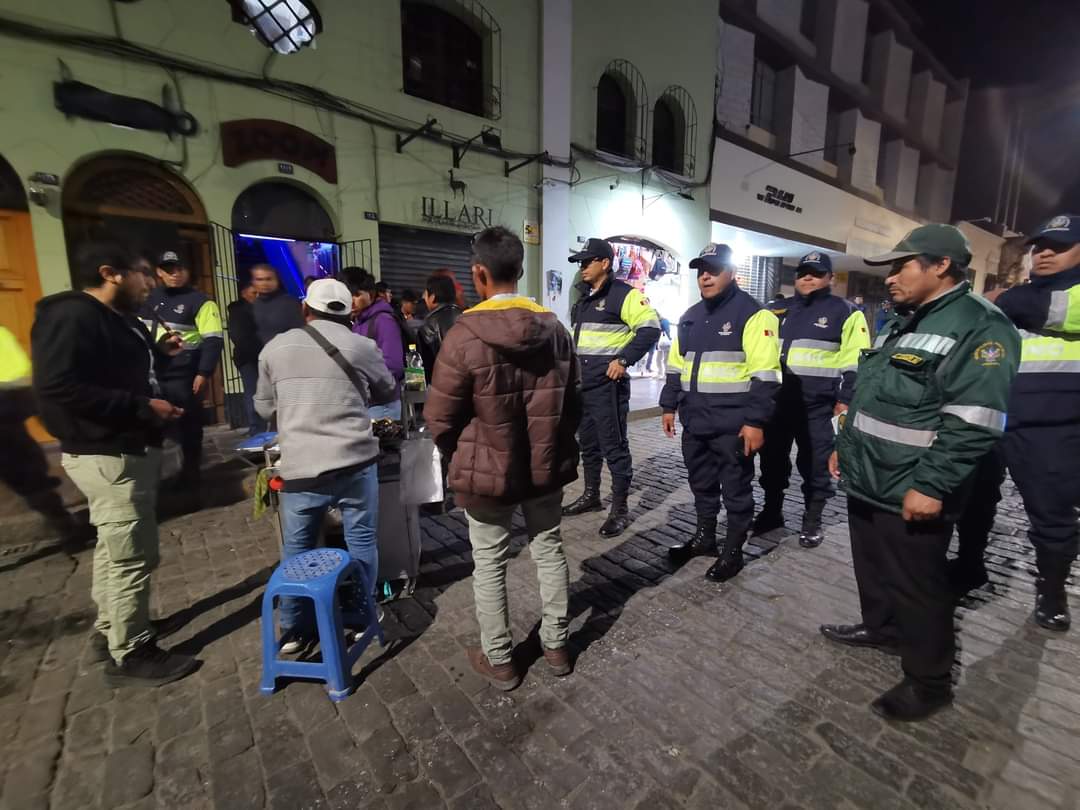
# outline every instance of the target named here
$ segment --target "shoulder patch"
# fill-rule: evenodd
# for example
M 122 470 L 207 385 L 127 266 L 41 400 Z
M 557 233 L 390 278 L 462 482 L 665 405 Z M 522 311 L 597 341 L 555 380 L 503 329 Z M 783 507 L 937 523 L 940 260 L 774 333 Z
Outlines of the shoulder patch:
M 997 341 L 988 341 L 979 345 L 973 352 L 973 359 L 976 363 L 985 367 L 994 367 L 999 366 L 1006 356 L 1006 350 L 1003 344 Z
M 898 364 L 913 367 L 918 367 L 924 364 L 926 361 L 924 357 L 917 354 L 909 353 L 896 353 L 891 355 L 890 359 L 897 362 Z

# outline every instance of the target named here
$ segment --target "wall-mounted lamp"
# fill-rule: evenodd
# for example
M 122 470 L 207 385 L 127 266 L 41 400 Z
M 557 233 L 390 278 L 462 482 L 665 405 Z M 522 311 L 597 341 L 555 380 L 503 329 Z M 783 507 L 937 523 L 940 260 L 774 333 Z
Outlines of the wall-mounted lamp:
M 315 37 L 323 31 L 321 15 L 312 0 L 226 0 L 232 9 L 234 21 L 248 26 L 263 44 L 281 54 L 295 53 L 308 44 L 314 46 Z
M 453 158 L 453 164 L 454 168 L 460 168 L 460 161 L 467 153 L 474 142 L 479 138 L 486 147 L 501 150 L 502 146 L 500 133 L 492 127 L 484 127 L 478 134 L 459 144 L 452 144 Z
M 28 199 L 34 204 L 41 207 L 48 207 L 54 200 L 57 195 L 60 184 L 60 176 L 50 173 L 36 172 L 28 177 L 27 194 Z

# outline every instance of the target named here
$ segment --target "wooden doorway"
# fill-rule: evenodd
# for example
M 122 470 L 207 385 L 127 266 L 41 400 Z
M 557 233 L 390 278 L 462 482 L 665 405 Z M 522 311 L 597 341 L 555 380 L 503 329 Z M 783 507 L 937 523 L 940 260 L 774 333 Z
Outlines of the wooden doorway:
M 185 180 L 162 163 L 138 156 L 108 156 L 89 160 L 78 167 L 65 179 L 62 201 L 64 227 L 69 257 L 74 256 L 82 243 L 105 234 L 122 239 L 134 249 L 157 255 L 167 250 L 177 251 L 191 270 L 193 285 L 215 300 L 219 300 L 209 256 L 209 225 L 204 208 L 196 193 Z M 220 365 L 203 406 L 212 413 L 206 414 L 206 423 L 215 423 L 223 419 L 225 397 Z

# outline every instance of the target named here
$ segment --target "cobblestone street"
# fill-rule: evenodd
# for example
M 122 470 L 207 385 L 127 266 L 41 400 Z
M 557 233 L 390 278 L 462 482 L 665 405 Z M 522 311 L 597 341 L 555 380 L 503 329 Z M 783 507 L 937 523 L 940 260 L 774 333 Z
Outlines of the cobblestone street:
M 697 559 L 676 571 L 663 550 L 693 528 L 693 510 L 678 442 L 665 440 L 654 417 L 630 426 L 636 471 L 632 530 L 612 541 L 598 537 L 601 513 L 564 522 L 565 547 L 571 562 L 572 645 L 579 658 L 572 677 L 553 679 L 541 659 L 512 694 L 493 690 L 467 667 L 463 645 L 477 642 L 467 528 L 461 511 L 424 520 L 422 577 L 415 598 L 396 601 L 387 608 L 388 646 L 368 652 L 357 667 L 359 687 L 349 699 L 334 705 L 318 684 L 293 682 L 269 698 L 259 694 L 259 611 L 262 588 L 278 559 L 277 535 L 269 519 L 253 520 L 248 500 L 164 520 L 161 529 L 162 565 L 154 575 L 154 609 L 159 617 L 182 611 L 188 623 L 165 642 L 204 660 L 196 675 L 157 690 L 115 692 L 103 687 L 101 665 L 86 665 L 91 619 L 89 549 L 72 559 L 40 542 L 0 556 L 3 646 L 0 650 L 0 742 L 4 748 L 3 808 L 45 808 L 394 808 L 649 808 L 771 808 L 916 808 L 1080 809 L 1080 630 L 1057 636 L 1030 624 L 1034 563 L 1018 498 L 1010 483 L 991 545 L 991 585 L 958 608 L 960 653 L 956 704 L 924 724 L 888 726 L 868 709 L 870 700 L 900 679 L 898 660 L 883 654 L 836 648 L 817 633 L 819 623 L 859 619 L 841 497 L 831 502 L 826 543 L 808 552 L 783 530 L 750 546 L 754 558 L 735 580 L 719 587 L 702 579 L 710 560 Z M 524 643 L 539 619 L 539 596 L 531 560 L 520 536 L 508 571 L 515 640 Z M 798 526 L 794 486 L 789 494 L 789 526 Z M 518 647 L 522 662 L 536 662 L 528 643 Z

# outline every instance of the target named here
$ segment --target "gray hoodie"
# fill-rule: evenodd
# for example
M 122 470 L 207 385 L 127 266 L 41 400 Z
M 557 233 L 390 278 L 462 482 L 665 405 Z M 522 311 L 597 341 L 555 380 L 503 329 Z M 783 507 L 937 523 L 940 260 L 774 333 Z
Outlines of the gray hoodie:
M 378 440 L 374 437 L 367 408 L 370 404 L 388 402 L 397 395 L 397 387 L 375 342 L 353 333 L 347 326 L 324 320 L 310 322 L 353 366 L 364 384 L 364 390 L 359 392 L 340 366 L 302 329 L 292 329 L 275 337 L 264 347 L 259 359 L 259 381 L 253 404 L 260 416 L 268 419 L 276 412 L 283 473 L 287 491 L 301 490 L 316 478 L 331 472 L 363 465 L 376 459 L 379 453 Z

